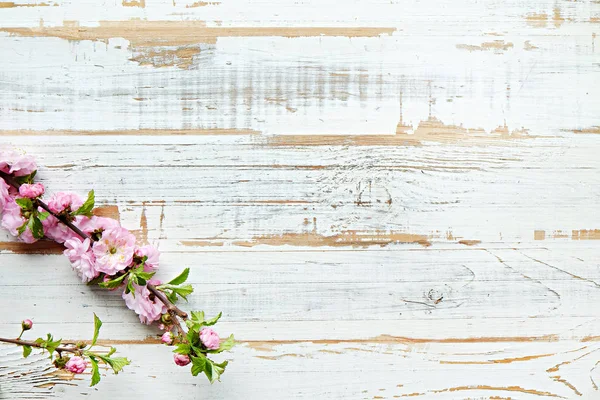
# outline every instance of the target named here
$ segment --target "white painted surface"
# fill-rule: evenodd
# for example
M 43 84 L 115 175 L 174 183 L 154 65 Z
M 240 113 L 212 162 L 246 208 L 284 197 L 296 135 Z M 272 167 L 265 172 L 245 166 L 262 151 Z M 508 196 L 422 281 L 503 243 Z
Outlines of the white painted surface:
M 0 141 L 16 143 L 40 159 L 40 177 L 50 190 L 95 190 L 99 204 L 117 206 L 123 224 L 162 250 L 162 277 L 167 278 L 189 265 L 197 292 L 190 298 L 189 309 L 224 310 L 220 333 L 234 333 L 242 342 L 231 354 L 232 361 L 222 383 L 211 386 L 172 364 L 169 350 L 146 340 L 158 331 L 139 324 L 117 295 L 81 285 L 63 257 L 38 247 L 18 248 L 0 232 L 0 335 L 11 336 L 22 318 L 32 318 L 39 330 L 71 339 L 91 337 L 93 310 L 104 320 L 103 335 L 135 362 L 121 376 L 105 378 L 97 390 L 87 389 L 87 381 L 46 375 L 44 360 L 23 361 L 11 346 L 0 347 L 0 398 L 73 398 L 83 393 L 95 398 L 155 397 L 245 399 L 371 399 L 375 398 L 480 399 L 599 398 L 599 262 L 600 106 L 599 3 L 594 1 L 302 1 L 226 1 L 189 8 L 193 1 L 145 1 L 145 7 L 123 7 L 120 1 L 56 2 L 57 6 L 24 7 L 0 2 Z

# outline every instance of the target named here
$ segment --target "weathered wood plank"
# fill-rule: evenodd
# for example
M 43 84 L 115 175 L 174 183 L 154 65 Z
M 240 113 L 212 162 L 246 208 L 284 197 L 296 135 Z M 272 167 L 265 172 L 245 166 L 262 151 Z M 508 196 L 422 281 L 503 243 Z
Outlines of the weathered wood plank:
M 416 1 L 307 1 L 171 0 L 48 2 L 27 0 L 0 3 L 0 143 L 16 142 L 40 159 L 40 177 L 50 190 L 94 190 L 107 215 L 119 218 L 141 241 L 156 244 L 163 254 L 160 276 L 166 279 L 188 265 L 197 291 L 187 306 L 225 314 L 219 331 L 236 333 L 241 342 L 222 384 L 211 386 L 171 365 L 169 350 L 157 348 L 157 330 L 140 325 L 116 295 L 80 285 L 57 247 L 42 243 L 26 248 L 0 232 L 0 333 L 10 335 L 23 317 L 33 318 L 37 328 L 67 338 L 91 338 L 91 311 L 102 315 L 104 343 L 115 343 L 134 363 L 123 376 L 105 378 L 99 391 L 87 389 L 87 381 L 48 375 L 40 356 L 23 361 L 13 347 L 0 348 L 0 398 L 73 397 L 82 393 L 95 398 L 140 396 L 194 398 L 328 399 L 373 398 L 491 399 L 596 398 L 600 378 L 597 366 L 600 323 L 598 310 L 600 216 L 597 211 L 600 164 L 598 53 L 600 3 L 593 1 Z

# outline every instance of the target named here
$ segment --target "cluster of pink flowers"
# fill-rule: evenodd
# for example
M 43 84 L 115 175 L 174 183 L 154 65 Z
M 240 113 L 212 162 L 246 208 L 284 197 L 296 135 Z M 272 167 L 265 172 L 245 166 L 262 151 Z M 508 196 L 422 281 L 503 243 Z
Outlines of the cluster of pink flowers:
M 122 297 L 126 305 L 138 315 L 141 322 L 148 325 L 160 319 L 159 329 L 168 330 L 162 335 L 161 342 L 174 347 L 174 362 L 181 367 L 192 363 L 191 373 L 195 376 L 203 371 L 211 382 L 218 380 L 228 362 L 215 363 L 207 355 L 231 349 L 235 343 L 232 335 L 223 342 L 212 328 L 222 314 L 206 321 L 202 311 L 191 311 L 191 318 L 172 304 L 179 298 L 185 298 L 194 291 L 190 284 L 184 284 L 190 274 L 187 268 L 177 277 L 165 284 L 153 278 L 154 272 L 159 266 L 159 251 L 151 245 L 138 246 L 134 235 L 113 219 L 95 216 L 93 210 L 95 200 L 93 190 L 89 194 L 87 200 L 72 192 L 56 192 L 41 200 L 46 193 L 44 185 L 33 181 L 36 171 L 36 165 L 32 157 L 13 151 L 0 151 L 0 224 L 11 234 L 30 244 L 45 237 L 64 245 L 64 253 L 83 283 L 94 282 L 110 290 L 122 290 Z M 79 352 L 67 360 L 63 359 L 65 369 L 77 374 L 83 373 L 89 366 L 84 357 L 86 353 Z M 32 322 L 26 319 L 22 325 L 23 331 L 31 328 Z M 182 327 L 177 318 L 184 319 L 187 333 Z M 92 370 L 97 367 L 94 358 L 90 356 Z M 119 370 L 111 363 L 114 372 Z M 92 378 L 92 385 L 98 382 Z
M 127 270 L 143 264 L 145 272 L 151 272 L 158 268 L 159 251 L 153 246 L 137 246 L 135 236 L 113 219 L 94 216 L 70 215 L 84 204 L 84 199 L 72 192 L 56 192 L 51 195 L 47 201 L 48 208 L 56 215 L 67 219 L 88 235 L 92 235 L 98 240 L 83 239 L 51 214 L 41 221 L 44 236 L 65 245 L 64 253 L 84 284 L 102 275 L 105 281 L 116 278 Z M 16 201 L 20 199 L 38 199 L 46 193 L 42 183 L 23 183 L 17 191 L 0 178 L 0 206 L 1 226 L 27 244 L 37 241 L 28 223 L 20 234 L 19 229 L 27 223 L 29 216 Z M 149 324 L 159 319 L 167 310 L 163 303 L 151 296 L 148 288 L 135 285 L 135 292 L 121 294 L 127 306 L 138 314 L 142 323 Z M 37 167 L 34 158 L 11 150 L 0 151 L 0 170 L 15 177 L 25 177 L 35 172 Z M 150 283 L 160 285 L 159 281 L 154 280 Z M 38 208 L 40 214 L 45 210 Z

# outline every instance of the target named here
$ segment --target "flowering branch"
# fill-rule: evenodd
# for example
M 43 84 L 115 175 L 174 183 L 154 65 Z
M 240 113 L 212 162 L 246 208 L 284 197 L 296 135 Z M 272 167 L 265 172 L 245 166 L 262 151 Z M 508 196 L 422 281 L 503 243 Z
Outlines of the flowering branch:
M 0 338 L 0 342 L 16 344 L 20 346 L 26 346 L 38 348 L 46 348 L 42 344 L 35 342 L 18 339 Z M 69 347 L 59 346 L 54 350 L 59 353 L 66 352 L 72 352 L 70 353 L 80 354 L 80 349 L 76 347 Z
M 92 375 L 91 386 L 95 386 L 100 380 L 99 367 L 99 363 L 103 363 L 112 368 L 113 372 L 117 375 L 123 368 L 131 363 L 128 359 L 121 357 L 111 357 L 117 350 L 112 346 L 107 354 L 99 354 L 91 350 L 96 343 L 102 323 L 100 319 L 94 313 L 94 334 L 92 342 L 89 346 L 85 343 L 69 344 L 61 347 L 62 339 L 55 340 L 51 334 L 47 334 L 46 340 L 40 337 L 34 341 L 28 341 L 20 339 L 24 332 L 30 330 L 33 325 L 32 321 L 28 319 L 21 322 L 22 329 L 18 339 L 0 338 L 0 342 L 15 344 L 23 348 L 23 355 L 26 359 L 31 353 L 33 348 L 38 348 L 48 352 L 50 360 L 56 368 L 65 370 L 75 374 L 80 374 L 84 372 L 89 365 L 92 369 Z M 75 354 L 69 357 L 61 355 L 64 352 Z M 53 353 L 57 353 L 55 357 Z
M 0 152 L 0 205 L 1 225 L 20 240 L 31 243 L 46 237 L 64 245 L 66 249 L 64 253 L 83 282 L 97 284 L 101 287 L 110 290 L 123 289 L 122 297 L 128 307 L 138 314 L 141 322 L 147 324 L 160 321 L 159 327 L 166 331 L 160 340 L 167 345 L 176 345 L 174 360 L 176 364 L 182 366 L 192 363 L 191 373 L 195 376 L 203 371 L 211 383 L 219 379 L 228 362 L 216 363 L 210 359 L 208 355 L 230 350 L 236 344 L 233 335 L 222 341 L 212 327 L 222 315 L 206 320 L 203 311 L 192 311 L 190 316 L 174 304 L 180 297 L 185 300 L 193 291 L 193 287 L 185 283 L 189 275 L 189 268 L 167 283 L 163 283 L 153 278 L 158 267 L 159 251 L 150 245 L 137 247 L 135 236 L 120 225 L 118 221 L 93 215 L 95 203 L 94 190 L 90 191 L 85 201 L 73 192 L 56 192 L 46 204 L 41 199 L 45 192 L 44 185 L 34 182 L 36 171 L 35 161 L 29 156 L 19 154 L 13 151 Z

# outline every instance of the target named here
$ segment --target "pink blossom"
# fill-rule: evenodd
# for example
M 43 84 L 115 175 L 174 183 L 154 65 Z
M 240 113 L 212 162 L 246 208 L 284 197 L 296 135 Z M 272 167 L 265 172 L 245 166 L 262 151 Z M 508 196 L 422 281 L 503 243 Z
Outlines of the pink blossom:
M 53 216 L 49 215 L 42 223 L 44 227 L 46 236 L 51 239 L 59 243 L 63 243 L 68 240 L 75 238 L 79 238 L 79 236 L 69 228 Z M 76 216 L 73 222 L 76 226 L 83 223 L 83 221 L 90 219 L 85 216 L 81 216 Z
M 161 337 L 161 342 L 168 345 L 172 345 L 174 341 L 174 337 L 172 333 L 173 332 L 165 332 Z
M 152 301 L 150 298 L 151 293 L 146 286 L 139 286 L 135 284 L 133 285 L 136 292 L 127 294 L 123 292 L 122 296 L 128 308 L 132 310 L 138 314 L 141 322 L 148 325 L 161 318 L 161 314 L 168 312 L 166 306 L 155 297 Z M 158 285 L 161 283 L 156 280 L 151 280 L 148 282 L 154 285 Z
M 26 221 L 21 214 L 21 209 L 17 203 L 12 199 L 6 203 L 4 207 L 1 223 L 2 227 L 8 230 L 13 236 L 17 236 L 26 243 L 33 243 L 37 241 L 33 236 L 31 232 L 28 227 L 20 236 L 18 230 Z
M 84 372 L 87 366 L 87 362 L 81 357 L 77 356 L 72 356 L 69 360 L 65 365 L 65 369 L 71 372 L 76 374 L 80 374 Z
M 211 328 L 205 327 L 200 332 L 200 339 L 201 341 L 207 349 L 212 350 L 218 349 L 220 345 L 220 339 L 217 333 Z
M 30 319 L 26 319 L 24 320 L 23 320 L 21 325 L 23 330 L 24 331 L 32 329 L 33 323 Z
M 13 150 L 0 150 L 0 170 L 7 173 L 13 174 L 16 176 L 24 176 L 30 174 L 38 168 L 33 157 L 29 155 L 25 155 Z
M 53 213 L 59 214 L 68 209 L 71 211 L 75 211 L 80 208 L 83 204 L 83 200 L 78 194 L 71 192 L 57 192 L 52 195 L 47 202 L 48 206 Z
M 145 256 L 148 257 L 144 265 L 144 269 L 146 272 L 150 272 L 158 268 L 160 252 L 154 247 L 150 245 L 146 245 L 135 249 L 135 255 L 141 258 Z
M 99 273 L 95 268 L 95 257 L 93 253 L 90 249 L 90 239 L 88 238 L 83 241 L 78 238 L 72 238 L 65 241 L 64 245 L 66 249 L 63 254 L 68 258 L 72 265 L 72 267 L 77 273 L 83 282 L 86 283 L 90 281 L 99 275 Z
M 77 210 L 83 203 L 83 201 L 79 195 L 71 192 L 57 192 L 51 196 L 47 203 L 50 210 L 56 214 L 60 214 Z M 47 237 L 54 240 L 59 243 L 64 243 L 66 240 L 80 237 L 69 228 L 51 215 L 41 223 L 44 225 L 45 231 Z M 72 222 L 79 227 L 89 221 L 89 217 L 78 215 Z
M 0 214 L 1 214 L 7 202 L 11 201 L 12 199 L 10 195 L 9 190 L 10 186 L 2 179 L 0 177 Z
M 93 244 L 92 250 L 96 258 L 96 269 L 100 272 L 105 273 L 109 275 L 113 275 L 126 268 L 132 263 L 136 239 L 134 235 L 130 233 L 127 229 L 120 227 L 116 227 L 105 230 L 102 234 L 101 239 Z
M 97 231 L 103 231 L 114 228 L 120 228 L 119 222 L 113 219 L 104 217 L 99 217 L 93 216 L 83 221 L 77 226 L 86 233 L 91 234 Z
M 188 355 L 176 354 L 174 354 L 174 362 L 179 366 L 184 366 L 188 365 L 191 361 Z
M 22 184 L 19 189 L 19 194 L 23 197 L 29 198 L 32 199 L 36 198 L 44 194 L 45 190 L 45 188 L 43 184 L 39 183 L 34 183 L 36 184 Z

